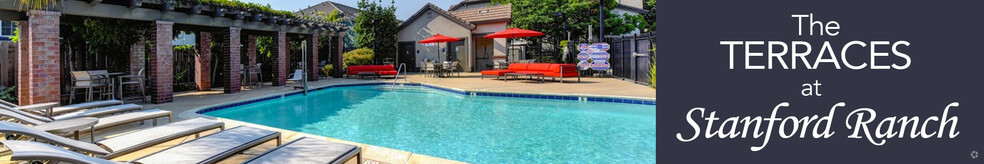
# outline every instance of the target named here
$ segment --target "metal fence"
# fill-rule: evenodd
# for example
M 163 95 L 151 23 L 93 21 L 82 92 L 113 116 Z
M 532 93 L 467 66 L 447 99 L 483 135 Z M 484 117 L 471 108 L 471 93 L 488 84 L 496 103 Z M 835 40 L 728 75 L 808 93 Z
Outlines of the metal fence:
M 651 50 L 655 44 L 655 33 L 650 32 L 650 33 L 632 35 L 632 36 L 611 37 L 605 39 L 611 46 L 609 52 L 611 56 L 610 62 L 613 76 L 626 80 L 630 80 L 640 84 L 649 84 L 649 73 L 652 62 L 651 60 L 654 52 Z

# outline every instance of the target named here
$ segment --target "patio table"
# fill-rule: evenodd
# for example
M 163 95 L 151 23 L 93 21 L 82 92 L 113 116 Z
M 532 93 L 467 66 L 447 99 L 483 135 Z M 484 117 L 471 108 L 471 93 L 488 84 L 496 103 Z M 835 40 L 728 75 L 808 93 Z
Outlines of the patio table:
M 94 125 L 97 124 L 99 119 L 94 117 L 82 117 L 71 119 L 51 122 L 34 126 L 34 128 L 41 129 L 47 132 L 55 134 L 63 134 L 71 132 L 74 132 L 74 136 L 77 141 L 80 136 L 79 131 L 89 127 L 90 133 L 90 142 L 94 142 Z

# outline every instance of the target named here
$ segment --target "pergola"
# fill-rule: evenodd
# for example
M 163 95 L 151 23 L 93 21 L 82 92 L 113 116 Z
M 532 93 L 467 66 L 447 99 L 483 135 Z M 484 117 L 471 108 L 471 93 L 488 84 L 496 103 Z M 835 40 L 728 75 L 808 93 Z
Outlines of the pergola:
M 210 65 L 213 57 L 219 57 L 224 68 L 214 68 L 228 75 L 238 75 L 242 64 L 256 65 L 256 44 L 247 44 L 249 63 L 241 63 L 240 59 L 242 46 L 239 39 L 245 34 L 248 43 L 256 43 L 256 36 L 272 36 L 276 45 L 275 67 L 273 85 L 284 85 L 288 74 L 289 52 L 289 37 L 301 37 L 309 39 L 307 45 L 311 51 L 304 55 L 310 62 L 305 64 L 309 74 L 309 81 L 317 81 L 319 36 L 326 35 L 337 41 L 337 50 L 336 68 L 340 67 L 343 33 L 345 29 L 339 24 L 298 18 L 240 8 L 232 8 L 225 6 L 194 4 L 189 1 L 158 0 L 62 0 L 51 10 L 39 10 L 21 11 L 16 1 L 0 2 L 0 19 L 18 21 L 20 40 L 18 44 L 18 79 L 17 86 L 19 103 L 23 105 L 53 102 L 61 102 L 60 49 L 60 17 L 64 15 L 94 17 L 140 21 L 145 21 L 151 33 L 147 39 L 151 44 L 150 49 L 146 50 L 142 44 L 136 44 L 130 47 L 121 47 L 130 49 L 130 72 L 136 72 L 145 67 L 149 78 L 148 90 L 153 103 L 164 103 L 173 101 L 173 61 L 174 55 L 172 43 L 174 26 L 199 31 L 197 38 L 204 44 L 210 43 L 212 39 L 220 39 L 222 51 L 214 55 L 208 46 L 198 46 L 201 54 L 196 56 L 195 61 L 196 83 L 199 88 L 210 88 L 212 83 L 209 72 L 213 69 Z M 240 91 L 240 76 L 224 76 L 224 93 L 235 93 Z M 149 66 L 143 62 L 131 62 L 147 60 L 144 52 L 149 51 Z

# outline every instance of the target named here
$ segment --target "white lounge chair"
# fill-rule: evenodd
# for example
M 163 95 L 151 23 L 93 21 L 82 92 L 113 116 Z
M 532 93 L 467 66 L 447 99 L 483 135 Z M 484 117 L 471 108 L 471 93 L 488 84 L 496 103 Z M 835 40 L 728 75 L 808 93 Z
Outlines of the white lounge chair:
M 361 161 L 361 150 L 358 146 L 333 142 L 317 139 L 302 137 L 265 152 L 255 157 L 244 162 L 246 164 L 269 164 L 292 163 L 326 163 L 337 164 L 346 162 L 354 157 L 357 161 Z
M 185 136 L 200 132 L 211 129 L 220 128 L 223 126 L 221 122 L 204 119 L 192 119 L 143 130 L 136 132 L 98 141 L 98 145 L 74 140 L 58 136 L 50 133 L 44 132 L 37 128 L 9 122 L 0 122 L 0 133 L 9 134 L 17 134 L 31 137 L 37 139 L 47 141 L 53 144 L 65 146 L 76 150 L 99 155 L 117 155 L 131 151 L 139 148 L 153 145 L 173 139 L 178 137 Z
M 57 120 L 62 120 L 80 117 L 97 117 L 117 113 L 129 112 L 131 111 L 142 110 L 143 108 L 142 106 L 134 104 L 122 104 L 124 105 L 119 105 L 104 107 L 90 109 L 61 114 L 62 115 L 51 116 L 52 119 Z
M 42 131 L 39 129 L 9 122 L 0 122 L 0 132 L 7 134 L 16 134 L 26 136 L 52 144 L 70 148 L 77 151 L 89 153 L 105 158 L 111 158 L 155 145 L 181 137 L 195 134 L 197 137 L 198 133 L 217 128 L 222 129 L 224 125 L 222 122 L 200 118 L 196 118 L 173 123 L 152 128 L 146 129 L 123 135 L 101 140 L 95 144 L 73 140 Z
M 153 125 L 156 125 L 157 118 L 168 117 L 169 121 L 173 120 L 172 116 L 172 112 L 159 109 L 152 109 L 150 110 L 144 110 L 122 114 L 103 117 L 99 118 L 98 122 L 93 130 L 97 130 L 129 123 L 141 122 L 147 120 L 153 120 Z M 57 120 L 42 116 L 18 110 L 5 107 L 0 107 L 0 116 L 10 118 L 27 124 L 36 125 L 46 124 Z M 69 120 L 73 118 L 79 118 L 77 117 L 58 119 L 59 120 Z
M 241 126 L 215 133 L 187 142 L 183 143 L 137 159 L 133 162 L 144 164 L 151 164 L 160 163 L 164 164 L 187 163 L 214 163 L 243 151 L 247 149 L 271 140 L 276 139 L 278 147 L 281 141 L 279 132 L 244 126 Z
M 133 161 L 132 163 L 148 164 L 161 163 L 171 164 L 176 163 L 214 163 L 252 147 L 273 139 L 277 139 L 278 147 L 280 143 L 280 136 L 279 132 L 243 126 L 234 128 L 225 130 L 168 148 L 158 152 L 145 156 Z M 37 142 L 28 141 L 2 140 L 1 142 L 11 153 L 11 160 L 16 161 L 41 160 L 60 162 L 79 163 L 108 164 L 113 164 L 122 163 L 89 156 L 51 145 Z
M 104 100 L 100 101 L 96 101 L 76 104 L 67 105 L 63 106 L 58 106 L 58 103 L 46 103 L 36 104 L 21 106 L 4 101 L 0 101 L 0 106 L 5 106 L 7 107 L 25 111 L 40 111 L 39 113 L 49 116 L 56 115 L 69 112 L 94 108 L 116 105 L 121 105 L 125 102 L 118 100 Z

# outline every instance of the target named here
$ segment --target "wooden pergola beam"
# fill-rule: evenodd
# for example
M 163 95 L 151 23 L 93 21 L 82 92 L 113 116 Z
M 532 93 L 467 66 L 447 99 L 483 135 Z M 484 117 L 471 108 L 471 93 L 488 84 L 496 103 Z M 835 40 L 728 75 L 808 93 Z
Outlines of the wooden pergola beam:
M 284 31 L 288 33 L 303 34 L 311 34 L 318 33 L 324 35 L 332 33 L 328 29 L 318 28 L 308 28 L 297 26 L 292 26 L 279 23 L 271 24 L 242 20 L 235 20 L 225 17 L 213 17 L 205 15 L 190 14 L 183 12 L 174 12 L 162 11 L 159 9 L 153 9 L 137 7 L 132 9 L 127 6 L 100 3 L 93 5 L 90 1 L 72 0 L 65 0 L 55 9 L 65 15 L 69 15 L 95 17 L 118 19 L 146 21 L 154 21 L 161 20 L 174 22 L 175 24 L 186 25 L 212 27 L 238 27 L 245 30 L 274 32 L 277 31 Z M 5 3 L 0 2 L 0 18 L 11 20 L 21 20 L 25 18 L 23 12 L 19 10 L 15 1 L 9 1 Z

